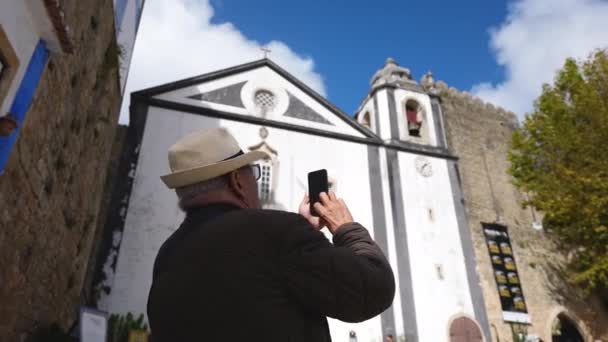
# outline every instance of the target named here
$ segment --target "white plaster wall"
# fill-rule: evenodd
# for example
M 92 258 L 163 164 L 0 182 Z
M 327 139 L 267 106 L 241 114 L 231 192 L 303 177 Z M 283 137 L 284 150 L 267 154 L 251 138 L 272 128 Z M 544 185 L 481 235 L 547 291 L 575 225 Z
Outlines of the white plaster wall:
M 381 90 L 376 92 L 375 96 L 377 99 L 378 104 L 379 120 L 379 126 L 378 124 L 379 131 L 376 131 L 384 141 L 387 141 L 391 139 L 391 130 L 390 115 L 388 99 L 388 93 L 386 89 Z
M 153 263 L 160 245 L 177 228 L 184 215 L 177 209 L 175 194 L 163 185 L 159 177 L 168 172 L 166 151 L 179 137 L 198 129 L 222 126 L 228 128 L 235 136 L 244 150 L 260 142 L 258 125 L 211 118 L 151 107 L 148 116 L 123 236 L 111 294 L 101 299 L 100 306 L 111 312 L 123 312 L 145 313 L 148 293 L 150 287 Z M 307 186 L 307 172 L 325 167 L 329 174 L 337 180 L 338 193 L 348 204 L 356 220 L 368 228 L 373 237 L 371 199 L 370 195 L 367 146 L 360 144 L 267 127 L 269 134 L 266 142 L 278 152 L 280 171 L 275 194 L 277 201 L 290 211 L 296 211 Z M 352 329 L 356 331 L 360 341 L 376 341 L 381 335 L 380 317 L 358 324 L 351 324 L 330 320 L 332 339 L 337 342 L 348 341 L 348 332 Z
M 395 104 L 397 111 L 397 120 L 399 128 L 399 135 L 401 140 L 411 140 L 416 142 L 415 138 L 410 138 L 407 128 L 406 116 L 404 111 L 405 109 L 405 104 L 407 100 L 412 99 L 418 102 L 420 106 L 422 106 L 425 112 L 425 118 L 422 129 L 427 130 L 429 138 L 428 145 L 437 146 L 437 136 L 435 130 L 434 120 L 429 95 L 410 91 L 402 89 L 395 89 L 394 96 L 395 94 Z
M 123 19 L 121 25 L 116 29 L 117 37 L 117 42 L 122 49 L 123 54 L 121 58 L 120 69 L 120 81 L 121 91 L 124 91 L 127 79 L 135 43 L 138 23 L 137 21 L 139 16 L 137 12 L 137 4 L 144 0 L 128 0 L 126 5 Z
M 22 0 L 26 2 L 32 19 L 36 26 L 36 29 L 41 39 L 45 41 L 47 49 L 53 53 L 62 53 L 61 45 L 45 6 L 43 2 L 38 0 Z
M 35 47 L 40 37 L 33 19 L 26 3 L 22 0 L 2 0 L 0 3 L 0 24 L 5 32 L 20 62 L 16 75 L 13 79 L 3 103 L 0 104 L 0 116 L 6 115 L 11 106 L 16 92 L 20 84 Z
M 421 157 L 410 153 L 399 152 L 399 159 L 411 271 L 418 330 L 419 341 L 447 341 L 448 337 L 447 331 L 450 318 L 459 312 L 474 317 L 467 278 L 464 259 L 453 200 L 446 161 L 438 158 L 424 157 L 431 162 L 433 173 L 432 177 L 424 177 L 417 172 L 415 159 Z M 436 270 L 436 265 L 442 265 L 444 278 L 440 280 Z M 432 209 L 434 220 L 429 218 L 429 209 Z
M 183 117 L 179 115 L 156 115 L 152 109 L 149 118 L 150 124 L 146 125 L 136 171 L 119 254 L 118 261 L 110 295 L 102 297 L 99 304 L 101 309 L 107 309 L 112 312 L 121 312 L 146 313 L 147 294 L 150 287 L 153 263 L 158 250 L 167 237 L 177 228 L 177 224 L 183 218 L 183 214 L 177 207 L 175 194 L 167 190 L 158 177 L 167 170 L 167 163 L 166 152 L 168 147 L 180 137 L 183 126 Z M 166 129 L 171 126 L 175 129 Z
M 253 101 L 254 95 L 257 90 L 266 89 L 274 93 L 278 103 L 274 110 L 266 114 L 265 118 L 302 126 L 360 137 L 364 137 L 362 133 L 356 130 L 328 109 L 270 68 L 266 66 L 230 76 L 158 95 L 156 98 L 168 100 L 175 102 L 243 115 L 252 115 L 263 117 L 255 107 Z M 248 81 L 242 89 L 241 98 L 245 108 L 240 108 L 221 104 L 202 101 L 188 98 L 188 97 L 202 92 L 206 92 L 232 85 L 244 81 Z M 283 116 L 288 107 L 288 96 L 286 91 L 292 94 L 333 124 L 329 125 L 291 117 Z

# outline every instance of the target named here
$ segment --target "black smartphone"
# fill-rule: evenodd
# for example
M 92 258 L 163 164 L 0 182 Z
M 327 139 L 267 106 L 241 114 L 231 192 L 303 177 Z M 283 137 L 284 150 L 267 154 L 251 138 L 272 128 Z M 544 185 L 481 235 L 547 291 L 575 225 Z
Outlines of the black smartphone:
M 308 173 L 308 184 L 310 204 L 310 211 L 313 216 L 318 216 L 313 207 L 315 203 L 320 201 L 319 195 L 323 192 L 328 193 L 328 182 L 327 171 L 324 169 L 319 170 Z

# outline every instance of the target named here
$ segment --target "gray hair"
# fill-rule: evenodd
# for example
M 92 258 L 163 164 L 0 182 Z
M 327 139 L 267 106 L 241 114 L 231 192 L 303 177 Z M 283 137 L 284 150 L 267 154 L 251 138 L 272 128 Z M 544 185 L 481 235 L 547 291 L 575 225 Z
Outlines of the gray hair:
M 224 174 L 221 176 L 217 177 L 201 182 L 181 187 L 175 189 L 179 200 L 179 207 L 184 210 L 195 198 L 201 195 L 204 195 L 211 191 L 217 190 L 223 188 L 228 185 L 228 181 Z

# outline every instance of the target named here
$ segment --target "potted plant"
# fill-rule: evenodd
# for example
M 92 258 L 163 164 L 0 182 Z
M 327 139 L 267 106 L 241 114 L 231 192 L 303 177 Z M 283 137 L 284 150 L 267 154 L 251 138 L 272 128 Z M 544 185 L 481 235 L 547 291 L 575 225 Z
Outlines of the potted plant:
M 8 113 L 7 115 L 0 117 L 0 136 L 8 136 L 18 127 L 18 123 L 16 119 L 14 118 L 12 114 Z

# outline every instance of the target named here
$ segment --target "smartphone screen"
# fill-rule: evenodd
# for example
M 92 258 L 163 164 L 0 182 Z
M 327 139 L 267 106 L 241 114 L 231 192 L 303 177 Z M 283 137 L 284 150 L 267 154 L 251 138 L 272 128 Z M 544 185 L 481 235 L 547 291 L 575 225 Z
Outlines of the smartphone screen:
M 308 175 L 309 198 L 310 200 L 310 211 L 313 216 L 318 216 L 313 207 L 314 203 L 319 202 L 320 200 L 319 196 L 321 192 L 328 193 L 328 182 L 327 171 L 324 169 L 311 172 Z

